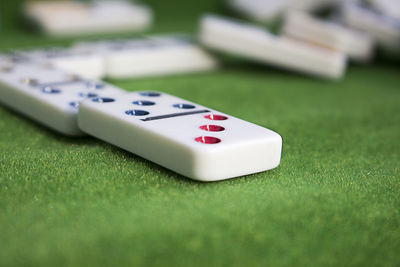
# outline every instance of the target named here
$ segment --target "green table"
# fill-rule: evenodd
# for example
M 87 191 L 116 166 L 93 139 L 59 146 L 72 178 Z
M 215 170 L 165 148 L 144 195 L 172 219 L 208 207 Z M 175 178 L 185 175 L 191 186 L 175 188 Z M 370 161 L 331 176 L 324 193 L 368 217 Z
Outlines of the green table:
M 372 65 L 350 65 L 346 78 L 338 82 L 320 80 L 237 60 L 226 60 L 222 68 L 216 72 L 130 80 L 110 81 L 127 90 L 159 90 L 179 96 L 277 131 L 283 138 L 282 164 L 274 170 L 216 183 L 195 182 L 132 154 L 90 137 L 70 138 L 59 135 L 0 105 L 0 265 L 49 266 L 159 265 L 184 266 L 194 265 L 231 266 L 276 265 L 324 266 L 328 265 L 367 266 L 395 266 L 400 264 L 400 74 L 398 66 L 380 61 Z M 152 32 L 195 32 L 198 16 L 205 11 L 218 11 L 221 3 L 209 1 L 183 1 L 176 3 L 153 0 L 157 20 Z M 73 39 L 50 39 L 19 30 L 12 21 L 16 12 L 16 1 L 3 2 L 8 11 L 3 17 L 0 49 L 33 47 L 73 43 Z

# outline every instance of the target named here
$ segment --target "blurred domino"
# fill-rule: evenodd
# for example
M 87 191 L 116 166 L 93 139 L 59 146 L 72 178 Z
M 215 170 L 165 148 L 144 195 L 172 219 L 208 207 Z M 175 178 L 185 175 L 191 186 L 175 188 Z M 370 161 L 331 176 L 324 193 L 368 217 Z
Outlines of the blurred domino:
M 274 36 L 262 28 L 247 24 L 241 23 L 231 20 L 209 15 L 201 19 L 200 32 L 200 41 L 209 48 L 235 54 L 263 63 L 289 69 L 311 75 L 333 79 L 338 79 L 342 77 L 344 73 L 346 65 L 346 57 L 342 52 L 328 49 L 319 46 L 315 46 L 299 41 Z
M 400 20 L 400 0 L 368 0 L 367 2 L 375 9 L 381 12 L 387 16 Z
M 267 23 L 271 22 L 279 17 L 284 11 L 286 7 L 288 1 L 276 0 L 264 1 L 266 0 L 230 0 L 227 2 L 232 9 L 240 13 L 245 16 L 257 21 Z
M 139 77 L 180 73 L 206 71 L 211 70 L 216 68 L 217 64 L 216 60 L 195 44 L 185 37 L 173 36 L 175 37 L 162 36 L 158 37 L 150 37 L 142 39 L 124 40 L 108 41 L 89 43 L 80 43 L 75 46 L 78 49 L 95 52 L 104 55 L 105 67 L 105 75 L 109 78 L 124 78 Z
M 353 5 L 347 4 L 342 7 L 341 15 L 343 23 L 355 29 L 363 31 L 369 34 L 376 39 L 377 43 L 384 48 L 391 51 L 398 52 L 400 51 L 400 21 L 396 20 L 373 11 L 369 9 L 363 7 L 359 5 Z
M 353 60 L 363 62 L 371 60 L 373 56 L 373 39 L 367 34 L 339 25 L 339 24 L 317 19 L 306 13 L 298 11 L 292 11 L 287 13 L 283 29 L 284 34 L 301 40 L 310 42 L 334 49 L 342 51 L 348 55 Z
M 229 0 L 228 3 L 231 8 L 245 16 L 249 17 L 254 20 L 259 22 L 266 23 L 272 22 L 281 17 L 286 11 L 294 9 L 297 10 L 301 10 L 306 12 L 310 12 L 326 8 L 337 4 L 337 0 L 271 0 Z
M 82 102 L 79 109 L 78 120 L 79 127 L 85 132 L 96 137 L 154 162 L 190 178 L 202 181 L 216 181 L 268 170 L 277 167 L 280 161 L 282 141 L 278 134 L 270 130 L 188 101 L 167 94 L 155 92 L 136 92 L 109 98 L 93 98 Z
M 77 115 L 79 102 L 87 97 L 107 96 L 116 94 L 120 94 L 124 91 L 110 85 L 101 82 L 85 80 L 74 75 L 70 75 L 56 69 L 27 62 L 25 63 L 13 63 L 9 61 L 4 60 L 0 65 L 0 103 L 5 105 L 61 133 L 74 136 L 84 134 L 77 126 Z
M 29 1 L 24 7 L 24 11 L 27 16 L 37 22 L 48 35 L 61 36 L 83 34 L 110 33 L 114 32 L 135 31 L 142 31 L 148 28 L 152 21 L 152 11 L 147 7 L 142 5 L 134 4 L 128 1 L 120 0 L 116 1 L 112 0 L 105 0 L 101 1 L 93 1 L 89 3 L 85 3 L 80 1 Z
M 48 48 L 48 49 L 24 51 L 15 51 L 16 54 L 30 61 L 40 64 L 51 64 L 56 68 L 67 72 L 75 74 L 88 79 L 101 79 L 105 74 L 105 67 L 103 55 L 96 54 L 89 51 L 80 51 L 79 49 L 63 48 Z

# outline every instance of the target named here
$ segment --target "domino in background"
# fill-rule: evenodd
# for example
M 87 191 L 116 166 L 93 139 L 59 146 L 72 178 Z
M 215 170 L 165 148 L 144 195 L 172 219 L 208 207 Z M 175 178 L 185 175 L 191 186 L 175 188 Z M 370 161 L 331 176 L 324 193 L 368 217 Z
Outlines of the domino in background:
M 107 41 L 81 42 L 77 43 L 71 47 L 53 47 L 36 50 L 25 50 L 13 51 L 13 56 L 24 60 L 33 62 L 39 65 L 51 65 L 66 72 L 75 74 L 87 79 L 118 78 L 135 78 L 160 75 L 168 75 L 180 73 L 198 72 L 214 70 L 219 65 L 215 59 L 186 36 L 179 35 L 169 36 L 153 36 L 135 39 L 120 39 Z
M 280 162 L 282 139 L 278 134 L 270 130 L 211 109 L 164 93 L 156 92 L 135 92 L 111 97 L 101 97 L 88 99 L 80 103 L 78 118 L 78 124 L 83 131 L 104 141 L 115 145 L 190 178 L 201 181 L 216 181 L 268 170 L 277 167 Z
M 124 39 L 109 41 L 87 42 L 77 43 L 73 48 L 79 51 L 83 51 L 89 54 L 93 53 L 97 55 L 101 55 L 104 59 L 105 69 L 105 77 L 118 79 L 123 78 L 130 78 L 181 73 L 207 71 L 215 69 L 218 65 L 216 60 L 186 36 L 178 35 L 169 36 L 163 35 L 158 36 L 151 36 L 139 39 Z
M 211 49 L 234 54 L 262 63 L 288 69 L 323 78 L 334 79 L 340 79 L 344 74 L 347 63 L 347 57 L 343 52 L 324 48 L 316 45 L 311 45 L 301 41 L 276 36 L 271 34 L 263 28 L 211 15 L 207 15 L 202 18 L 200 22 L 200 29 L 199 38 L 201 43 Z
M 95 53 L 76 48 L 54 47 L 35 50 L 21 50 L 13 52 L 14 56 L 23 60 L 28 61 L 40 65 L 51 65 L 58 69 L 66 72 L 75 74 L 87 79 L 102 79 L 105 75 L 105 64 L 103 56 L 100 54 Z
M 339 0 L 229 0 L 227 2 L 230 7 L 236 11 L 258 22 L 263 23 L 268 23 L 273 22 L 283 16 L 286 11 L 294 9 L 297 10 L 301 10 L 305 12 L 310 12 L 320 10 L 325 8 L 334 6 L 338 4 Z
M 397 0 L 367 0 L 367 3 L 370 4 L 373 8 L 387 16 L 391 17 L 395 19 L 400 20 L 400 2 Z
M 372 59 L 374 51 L 374 41 L 372 37 L 365 33 L 345 27 L 336 23 L 328 21 L 324 21 L 313 17 L 305 12 L 296 11 L 292 10 L 286 14 L 282 31 L 283 35 L 289 36 L 304 41 L 313 43 L 332 49 L 341 51 L 347 54 L 351 60 L 361 62 L 367 62 Z
M 387 50 L 391 52 L 400 53 L 400 21 L 395 19 L 376 12 L 374 10 L 368 9 L 360 5 L 352 4 L 347 4 L 342 6 L 341 13 L 341 21 L 346 25 L 350 27 L 358 30 L 363 31 L 371 35 L 376 41 L 378 45 Z
M 4 57 L 0 60 L 0 102 L 6 106 L 58 132 L 66 135 L 77 136 L 85 134 L 78 128 L 77 121 L 77 117 L 79 102 L 86 98 L 119 94 L 124 93 L 124 91 L 111 85 L 98 81 L 84 79 L 79 77 L 57 69 L 47 65 L 42 65 L 29 61 L 20 61 L 16 62 L 10 58 Z
M 64 36 L 85 34 L 104 33 L 142 31 L 146 29 L 151 25 L 153 18 L 152 10 L 146 6 L 133 3 L 131 1 L 119 0 L 104 0 L 102 1 L 92 1 L 88 3 L 81 1 L 28 1 L 24 6 L 24 12 L 26 17 L 36 22 L 46 34 L 56 36 Z

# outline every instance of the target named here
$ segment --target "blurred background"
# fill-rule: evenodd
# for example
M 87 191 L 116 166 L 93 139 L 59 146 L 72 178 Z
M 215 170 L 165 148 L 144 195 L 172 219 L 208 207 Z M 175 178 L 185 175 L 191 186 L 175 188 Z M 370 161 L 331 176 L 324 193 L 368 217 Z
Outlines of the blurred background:
M 398 0 L 387 0 L 383 1 L 371 0 L 364 1 L 360 0 L 345 1 L 337 0 L 307 0 L 299 1 L 287 0 L 283 1 L 269 0 L 206 0 L 193 3 L 182 0 L 161 1 L 151 0 L 138 2 L 130 1 L 45 1 L 2 0 L 0 11 L 0 30 L 1 34 L 0 49 L 7 50 L 36 48 L 44 45 L 48 46 L 69 45 L 78 40 L 88 40 L 105 38 L 110 39 L 118 37 L 136 37 L 154 33 L 186 33 L 196 37 L 198 31 L 200 19 L 204 14 L 211 13 L 242 20 L 261 26 L 277 34 L 281 33 L 287 11 L 292 9 L 301 10 L 319 19 L 327 19 L 343 24 L 340 8 L 345 5 L 363 5 L 374 12 L 385 16 L 384 20 L 392 20 L 386 24 L 394 25 L 396 42 L 399 40 L 399 31 L 398 12 L 400 4 Z M 374 55 L 376 59 L 382 62 L 398 64 L 399 60 L 398 49 L 391 50 L 390 52 L 379 47 Z
M 197 29 L 198 21 L 199 17 L 206 12 L 216 12 L 223 8 L 221 1 L 215 0 L 211 0 L 199 1 L 194 4 L 188 1 L 182 0 L 163 1 L 149 0 L 140 2 L 151 8 L 153 12 L 153 21 L 147 32 L 152 33 L 169 32 L 173 33 L 180 32 L 190 32 L 194 33 Z M 26 25 L 26 21 L 24 21 L 23 6 L 28 1 L 18 0 L 5 0 L 1 2 L 0 12 L 1 28 L 2 33 L 12 37 L 6 38 L 2 38 L 0 44 L 2 48 L 11 48 L 10 46 L 18 45 L 14 40 L 10 43 L 6 40 L 11 38 L 28 37 L 33 43 L 21 43 L 20 46 L 34 45 L 38 43 L 42 43 L 43 39 L 53 43 L 63 43 L 70 40 L 82 39 L 82 36 L 78 37 L 69 37 L 56 40 L 51 40 L 54 38 L 48 38 L 44 35 L 38 35 L 38 30 L 34 28 L 32 30 L 32 25 Z M 133 36 L 133 33 L 123 35 Z M 62 2 L 60 1 L 46 1 L 49 2 Z M 121 34 L 116 35 L 121 37 Z

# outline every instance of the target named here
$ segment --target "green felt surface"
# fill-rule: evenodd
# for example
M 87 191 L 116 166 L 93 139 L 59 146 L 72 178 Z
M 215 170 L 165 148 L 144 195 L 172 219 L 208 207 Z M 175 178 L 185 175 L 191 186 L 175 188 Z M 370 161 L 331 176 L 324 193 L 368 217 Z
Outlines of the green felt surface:
M 0 105 L 0 266 L 103 266 L 107 265 L 236 266 L 268 265 L 331 266 L 398 266 L 400 262 L 400 170 L 400 72 L 398 66 L 380 61 L 371 65 L 351 65 L 344 80 L 337 82 L 329 82 L 236 60 L 227 60 L 219 71 L 208 73 L 111 82 L 127 90 L 159 90 L 179 96 L 277 131 L 283 138 L 282 164 L 274 170 L 216 183 L 202 183 L 194 182 L 141 158 L 93 138 L 70 138 L 59 135 Z M 175 5 L 154 1 L 158 20 L 152 32 L 195 31 L 197 16 L 204 11 L 218 10 L 221 3 L 181 1 L 182 10 Z M 4 17 L 0 49 L 70 43 L 72 39 L 53 40 L 17 30 L 12 22 L 13 12 Z M 5 2 L 12 11 L 13 1 Z

